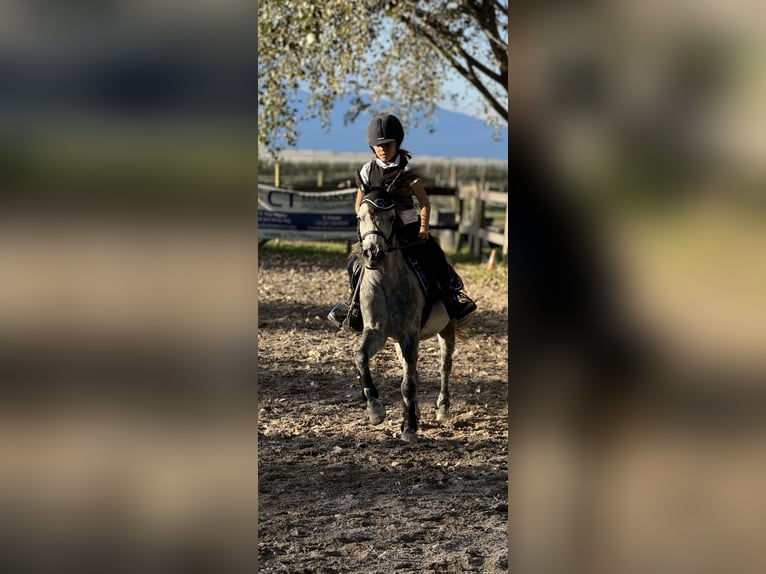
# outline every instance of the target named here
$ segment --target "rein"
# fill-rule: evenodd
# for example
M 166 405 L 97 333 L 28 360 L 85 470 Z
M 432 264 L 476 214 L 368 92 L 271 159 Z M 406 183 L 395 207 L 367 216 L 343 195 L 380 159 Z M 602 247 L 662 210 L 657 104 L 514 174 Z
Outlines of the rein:
M 424 244 L 428 240 L 420 239 L 401 245 L 393 241 L 396 234 L 396 227 L 395 225 L 390 234 L 387 238 L 384 233 L 375 226 L 375 228 L 366 232 L 363 234 L 359 235 L 359 241 L 360 245 L 364 238 L 370 235 L 379 235 L 385 240 L 387 247 L 385 252 L 390 252 L 400 250 L 405 250 L 415 246 Z

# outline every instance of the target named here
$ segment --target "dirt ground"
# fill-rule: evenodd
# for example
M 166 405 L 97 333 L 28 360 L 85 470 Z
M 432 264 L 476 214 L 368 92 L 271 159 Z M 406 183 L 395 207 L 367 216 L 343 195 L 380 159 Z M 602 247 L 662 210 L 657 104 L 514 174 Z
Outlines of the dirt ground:
M 507 519 L 508 515 L 507 290 L 477 285 L 465 285 L 479 305 L 467 340 L 458 341 L 451 380 L 451 419 L 437 424 L 434 405 L 438 392 L 438 345 L 435 338 L 421 343 L 419 400 L 422 413 L 418 442 L 411 446 L 398 439 L 401 420 L 400 370 L 392 342 L 373 359 L 373 376 L 389 415 L 378 427 L 369 423 L 352 359 L 359 335 L 339 331 L 325 319 L 333 304 L 348 297 L 344 256 L 299 258 L 263 253 L 259 257 L 258 379 L 259 391 L 258 459 L 259 469 L 259 572 L 363 572 L 376 573 L 431 572 L 506 572 L 508 568 Z

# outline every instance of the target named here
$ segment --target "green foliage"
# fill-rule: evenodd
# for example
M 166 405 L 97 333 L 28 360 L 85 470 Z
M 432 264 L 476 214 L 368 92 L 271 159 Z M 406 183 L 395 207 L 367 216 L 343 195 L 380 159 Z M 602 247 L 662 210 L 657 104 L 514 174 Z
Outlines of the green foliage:
M 487 269 L 487 263 L 483 261 L 477 261 L 475 257 L 463 253 L 459 254 L 450 254 L 450 258 L 461 276 L 470 293 L 470 287 L 479 285 L 488 287 L 497 292 L 507 292 L 508 288 L 508 270 L 507 266 L 503 264 L 499 264 L 493 269 Z
M 301 120 L 317 117 L 328 126 L 330 113 L 336 101 L 350 95 L 354 97 L 352 107 L 345 116 L 351 120 L 364 111 L 381 111 L 380 99 L 392 100 L 394 109 L 385 110 L 398 114 L 406 124 L 417 125 L 421 116 L 429 120 L 439 100 L 464 96 L 445 93 L 444 86 L 449 78 L 458 73 L 473 86 L 484 103 L 488 118 L 496 122 L 507 121 L 508 60 L 507 41 L 507 4 L 500 0 L 457 2 L 450 0 L 365 0 L 354 2 L 333 0 L 317 3 L 300 0 L 261 0 L 258 17 L 259 93 L 258 137 L 259 147 L 277 155 L 280 150 L 296 144 L 298 136 L 296 127 Z M 306 90 L 308 97 L 306 114 L 298 118 L 299 90 Z

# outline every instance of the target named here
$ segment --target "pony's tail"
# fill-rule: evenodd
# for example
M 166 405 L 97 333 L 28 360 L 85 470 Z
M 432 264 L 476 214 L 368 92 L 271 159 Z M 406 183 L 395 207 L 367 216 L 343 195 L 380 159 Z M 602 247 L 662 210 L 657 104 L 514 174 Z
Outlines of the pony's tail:
M 469 337 L 468 328 L 473 321 L 474 313 L 469 314 L 461 319 L 457 320 L 455 327 L 455 334 L 458 339 L 463 340 L 467 339 Z

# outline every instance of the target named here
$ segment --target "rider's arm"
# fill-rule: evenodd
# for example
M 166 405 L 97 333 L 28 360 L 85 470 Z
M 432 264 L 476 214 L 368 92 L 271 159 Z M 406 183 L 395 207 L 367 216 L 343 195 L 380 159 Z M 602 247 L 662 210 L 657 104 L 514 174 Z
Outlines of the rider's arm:
M 416 181 L 410 188 L 420 204 L 420 228 L 418 238 L 421 239 L 426 239 L 428 236 L 431 206 L 426 190 L 420 181 Z
M 357 215 L 362 202 L 362 200 L 364 196 L 363 192 L 361 188 L 359 188 L 356 197 L 354 210 Z

